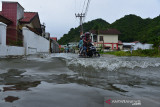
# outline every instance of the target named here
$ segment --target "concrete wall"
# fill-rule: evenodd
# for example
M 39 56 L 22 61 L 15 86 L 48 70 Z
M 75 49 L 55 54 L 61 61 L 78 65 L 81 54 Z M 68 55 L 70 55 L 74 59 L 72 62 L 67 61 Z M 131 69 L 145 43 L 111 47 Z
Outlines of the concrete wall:
M 0 22 L 0 56 L 15 55 L 24 55 L 25 50 L 24 47 L 9 46 L 6 45 L 6 27 L 8 26 Z
M 38 35 L 28 29 L 29 28 L 23 27 L 24 44 L 25 49 L 25 53 L 26 55 L 38 53 L 49 53 L 49 45 L 50 45 L 49 41 L 41 36 Z
M 17 24 L 20 18 L 21 20 L 24 16 L 24 9 L 18 2 L 17 4 Z
M 11 55 L 15 56 L 20 55 L 24 55 L 25 54 L 25 50 L 24 47 L 8 46 L 0 45 L 0 56 L 6 56 Z
M 42 37 L 34 33 L 27 28 L 23 28 L 24 42 L 24 47 L 11 46 L 7 46 L 6 43 L 6 27 L 8 26 L 0 22 L 0 56 L 15 55 L 26 55 L 33 54 L 42 53 L 46 52 L 44 53 L 49 53 L 49 41 Z

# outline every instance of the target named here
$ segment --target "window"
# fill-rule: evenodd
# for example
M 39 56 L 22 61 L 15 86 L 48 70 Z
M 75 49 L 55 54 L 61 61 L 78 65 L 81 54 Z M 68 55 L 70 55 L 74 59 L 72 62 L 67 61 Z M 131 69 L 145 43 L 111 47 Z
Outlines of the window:
M 99 39 L 99 41 L 103 41 L 103 36 L 100 36 Z

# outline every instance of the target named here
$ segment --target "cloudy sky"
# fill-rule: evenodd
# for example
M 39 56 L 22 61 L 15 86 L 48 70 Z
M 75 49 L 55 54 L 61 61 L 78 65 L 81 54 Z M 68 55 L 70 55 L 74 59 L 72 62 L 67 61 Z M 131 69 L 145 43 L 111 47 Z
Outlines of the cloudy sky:
M 45 22 L 47 32 L 50 32 L 52 37 L 56 37 L 60 38 L 61 37 L 71 29 L 69 28 L 74 28 L 78 26 L 79 24 L 79 20 L 75 18 L 75 13 L 81 13 L 83 8 L 83 5 L 85 0 L 13 0 L 19 2 L 25 9 L 25 11 L 38 12 L 39 14 L 40 19 L 41 23 Z M 101 18 L 105 20 L 110 23 L 112 23 L 125 15 L 131 14 L 135 14 L 142 17 L 143 18 L 153 18 L 159 15 L 160 15 L 160 0 L 91 0 L 90 6 L 88 12 L 85 22 L 90 21 L 94 19 Z M 12 0 L 2 0 L 4 1 L 14 1 Z M 2 3 L 0 3 L 0 8 L 2 4 Z

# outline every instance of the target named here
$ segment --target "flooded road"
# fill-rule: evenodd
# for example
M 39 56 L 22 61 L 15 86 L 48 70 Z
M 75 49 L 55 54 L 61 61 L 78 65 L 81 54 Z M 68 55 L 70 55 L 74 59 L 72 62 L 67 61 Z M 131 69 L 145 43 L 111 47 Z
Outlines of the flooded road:
M 159 107 L 160 105 L 160 58 L 134 57 L 117 57 L 108 55 L 98 58 L 80 58 L 75 54 L 53 54 L 51 55 L 44 55 L 30 56 L 25 58 L 13 59 L 1 58 L 0 61 L 0 107 L 104 107 L 104 97 L 109 97 L 107 98 L 116 97 L 120 98 L 123 97 L 128 97 L 138 99 L 142 101 L 142 107 Z

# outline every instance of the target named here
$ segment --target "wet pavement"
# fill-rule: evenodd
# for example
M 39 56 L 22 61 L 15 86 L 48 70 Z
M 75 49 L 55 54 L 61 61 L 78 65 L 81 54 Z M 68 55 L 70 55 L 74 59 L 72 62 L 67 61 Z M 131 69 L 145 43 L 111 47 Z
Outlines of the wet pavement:
M 109 55 L 98 58 L 80 58 L 75 54 L 55 54 L 47 55 L 42 55 L 29 56 L 22 58 L 0 58 L 0 107 L 104 107 L 104 96 L 109 98 L 114 97 L 120 98 L 127 97 L 135 99 L 140 99 L 142 102 L 142 107 L 159 107 L 160 105 L 160 58 L 134 57 L 117 57 Z

